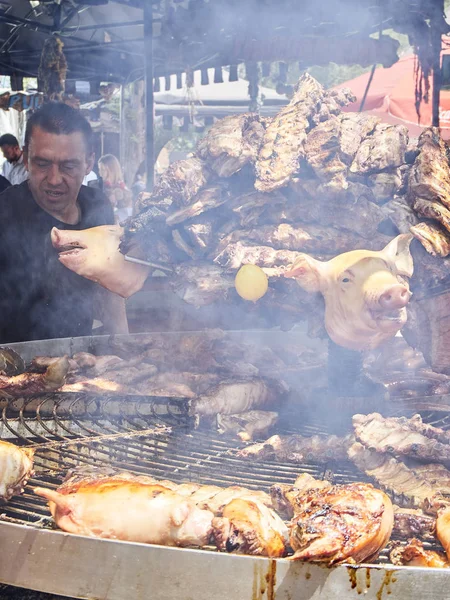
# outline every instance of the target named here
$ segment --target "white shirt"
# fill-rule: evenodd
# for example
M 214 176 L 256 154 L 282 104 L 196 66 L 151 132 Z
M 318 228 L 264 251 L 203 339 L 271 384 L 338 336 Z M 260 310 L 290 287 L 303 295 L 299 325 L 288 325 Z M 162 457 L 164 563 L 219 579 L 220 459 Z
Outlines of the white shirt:
M 12 162 L 6 160 L 3 164 L 2 171 L 2 175 L 13 185 L 17 185 L 28 179 L 28 172 L 24 164 L 23 159 L 23 153 L 19 159 L 19 160 Z
M 84 178 L 82 184 L 87 186 L 88 184 L 88 182 L 97 180 L 98 178 L 95 172 L 94 171 L 90 171 Z

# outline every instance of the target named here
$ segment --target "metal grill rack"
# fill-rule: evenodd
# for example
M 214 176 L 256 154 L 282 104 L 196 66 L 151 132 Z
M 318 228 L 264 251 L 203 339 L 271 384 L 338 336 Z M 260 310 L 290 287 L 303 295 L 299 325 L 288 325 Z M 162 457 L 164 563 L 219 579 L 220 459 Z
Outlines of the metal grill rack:
M 20 445 L 35 446 L 35 473 L 22 495 L 16 497 L 0 508 L 0 529 L 5 543 L 21 552 L 29 544 L 28 554 L 32 553 L 34 536 L 41 531 L 46 544 L 39 539 L 34 543 L 48 554 L 59 538 L 64 537 L 56 561 L 69 543 L 74 545 L 72 550 L 66 549 L 68 563 L 77 552 L 87 553 L 92 546 L 97 554 L 105 551 L 105 544 L 114 544 L 113 556 L 123 553 L 124 561 L 128 551 L 127 574 L 142 552 L 157 565 L 166 554 L 181 565 L 187 562 L 186 571 L 197 568 L 203 572 L 205 556 L 220 558 L 220 566 L 216 566 L 217 578 L 231 559 L 233 570 L 249 564 L 245 558 L 208 551 L 180 550 L 139 545 L 70 536 L 54 531 L 45 501 L 31 492 L 35 485 L 56 489 L 71 468 L 83 466 L 124 470 L 179 482 L 188 481 L 224 486 L 237 484 L 251 488 L 268 490 L 273 483 L 292 483 L 300 472 L 307 472 L 317 478 L 326 478 L 338 484 L 368 479 L 349 463 L 319 465 L 311 461 L 301 465 L 278 462 L 258 462 L 241 459 L 237 456 L 238 443 L 207 431 L 192 429 L 192 421 L 188 414 L 188 402 L 182 399 L 154 399 L 143 397 L 113 398 L 57 394 L 38 399 L 1 401 L 0 436 Z M 65 578 L 60 582 L 40 576 L 40 584 L 35 574 L 19 580 L 18 585 L 25 581 L 28 588 L 36 585 L 38 589 L 78 597 L 147 598 L 143 595 L 124 596 L 123 588 L 115 595 L 95 596 L 90 588 L 86 591 L 74 575 L 69 587 Z M 329 433 L 318 416 L 308 420 L 297 410 L 295 414 L 283 414 L 278 433 L 325 434 Z M 444 428 L 450 428 L 450 413 L 428 412 L 422 415 L 425 421 Z M 384 551 L 378 559 L 379 568 L 390 569 L 388 552 Z M 338 568 L 339 585 L 349 588 L 349 577 L 342 578 L 343 571 Z M 302 567 L 295 565 L 296 569 L 305 569 L 321 577 L 321 570 L 309 565 Z M 268 559 L 252 558 L 254 571 Z M 277 561 L 289 574 L 293 571 L 288 562 Z M 165 597 L 162 590 L 157 598 L 177 597 L 173 590 Z M 258 596 L 260 600 L 271 599 L 268 591 Z M 89 561 L 82 555 L 80 564 L 86 569 Z M 230 597 L 243 598 L 237 590 Z M 95 574 L 90 570 L 91 586 Z M 376 566 L 372 578 L 378 578 Z M 226 578 L 222 585 L 230 585 Z M 14 528 L 5 532 L 4 527 Z

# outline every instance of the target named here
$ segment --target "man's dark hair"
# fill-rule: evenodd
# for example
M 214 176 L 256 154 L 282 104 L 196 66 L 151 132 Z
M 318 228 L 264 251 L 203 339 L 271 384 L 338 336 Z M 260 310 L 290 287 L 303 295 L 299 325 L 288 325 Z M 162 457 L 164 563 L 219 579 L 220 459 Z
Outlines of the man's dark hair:
M 9 133 L 7 133 L 0 136 L 0 147 L 8 145 L 9 146 L 19 146 L 19 142 L 15 136 Z
M 73 108 L 66 104 L 59 102 L 50 102 L 45 104 L 34 113 L 29 119 L 26 126 L 24 147 L 28 147 L 34 127 L 38 127 L 49 133 L 60 135 L 68 135 L 77 132 L 81 132 L 85 140 L 88 155 L 93 151 L 93 133 L 90 125 L 80 111 Z

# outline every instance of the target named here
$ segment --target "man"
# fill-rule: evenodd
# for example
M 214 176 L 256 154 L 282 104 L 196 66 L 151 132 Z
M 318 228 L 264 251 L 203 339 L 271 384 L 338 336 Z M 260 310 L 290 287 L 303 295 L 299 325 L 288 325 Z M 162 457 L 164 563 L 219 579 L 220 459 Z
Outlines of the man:
M 102 321 L 107 333 L 127 332 L 127 326 L 124 301 L 92 282 L 77 275 L 63 266 L 51 244 L 50 233 L 53 227 L 76 230 L 114 223 L 113 211 L 106 197 L 97 190 L 82 185 L 83 177 L 91 171 L 94 161 L 92 146 L 92 130 L 80 112 L 62 103 L 48 103 L 32 115 L 27 124 L 25 136 L 24 161 L 29 173 L 28 181 L 8 189 L 0 195 L 0 329 L 0 343 L 38 339 L 91 335 L 94 316 Z
M 0 148 L 6 160 L 5 161 L 2 168 L 2 175 L 13 185 L 17 185 L 28 179 L 28 173 L 25 164 L 24 165 L 23 153 L 15 136 L 11 134 L 5 134 L 0 137 Z

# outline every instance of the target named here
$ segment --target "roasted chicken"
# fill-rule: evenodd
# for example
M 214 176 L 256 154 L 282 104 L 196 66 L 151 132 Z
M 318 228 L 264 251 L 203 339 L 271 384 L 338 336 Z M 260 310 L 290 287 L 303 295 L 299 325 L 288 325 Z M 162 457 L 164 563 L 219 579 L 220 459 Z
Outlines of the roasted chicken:
M 33 473 L 33 463 L 34 449 L 28 448 L 21 448 L 11 443 L 4 441 L 0 441 L 0 500 L 7 501 L 13 496 L 21 493 Z
M 356 483 L 347 485 L 337 485 L 324 489 L 311 489 L 300 495 L 296 500 L 295 514 L 290 524 L 290 544 L 294 551 L 292 559 L 326 563 L 330 565 L 342 562 L 360 562 L 374 560 L 389 540 L 392 531 L 394 519 L 392 503 L 386 495 L 369 484 Z

